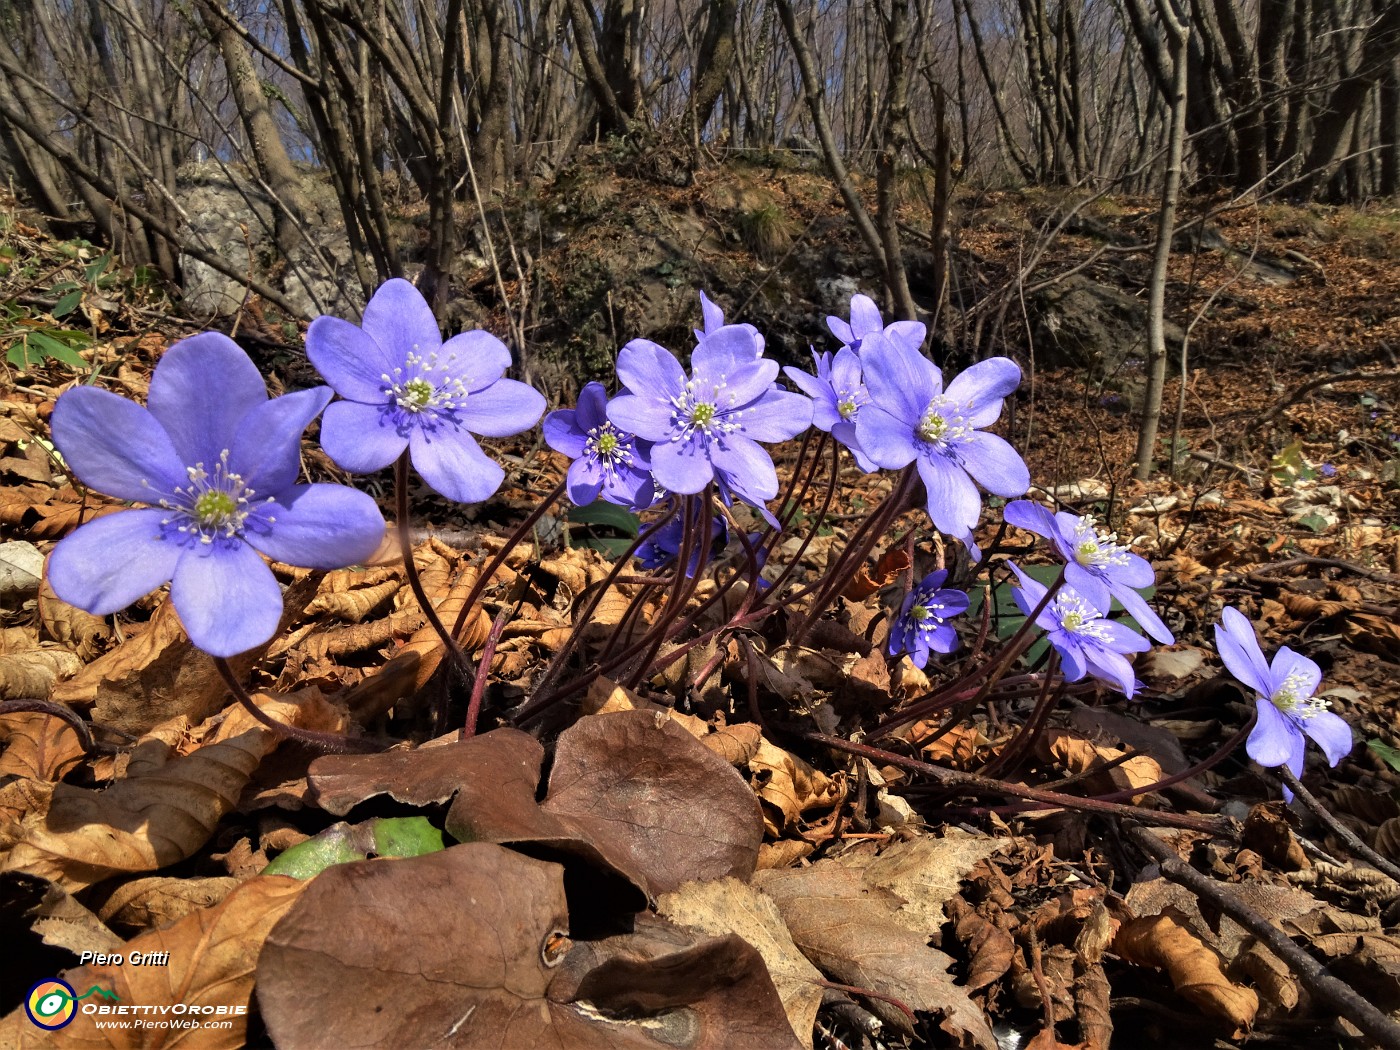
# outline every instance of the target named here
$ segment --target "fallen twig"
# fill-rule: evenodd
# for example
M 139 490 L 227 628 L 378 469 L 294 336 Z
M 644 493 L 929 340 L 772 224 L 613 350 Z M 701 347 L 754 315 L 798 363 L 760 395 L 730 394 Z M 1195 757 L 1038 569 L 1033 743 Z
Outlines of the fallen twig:
M 1385 858 L 1372 849 L 1332 814 L 1300 781 L 1287 766 L 1281 766 L 1279 772 L 1299 801 L 1324 823 L 1353 853 L 1400 884 L 1400 867 Z
M 1315 999 L 1332 1007 L 1384 1050 L 1400 1050 L 1400 1025 L 1338 978 L 1294 943 L 1286 934 L 1262 915 L 1247 906 L 1225 886 L 1207 877 L 1179 859 L 1175 852 L 1141 826 L 1125 826 L 1126 835 L 1157 861 L 1164 877 L 1181 885 L 1229 916 L 1250 932 L 1288 966 Z

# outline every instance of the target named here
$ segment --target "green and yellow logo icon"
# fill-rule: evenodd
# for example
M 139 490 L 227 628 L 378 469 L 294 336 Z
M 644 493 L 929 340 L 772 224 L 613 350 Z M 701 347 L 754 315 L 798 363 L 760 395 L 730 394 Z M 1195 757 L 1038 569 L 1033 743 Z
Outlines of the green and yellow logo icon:
M 97 995 L 112 1002 L 120 999 L 116 993 L 94 985 L 81 995 L 76 994 L 71 986 L 61 979 L 53 978 L 40 981 L 31 989 L 25 1001 L 26 1012 L 32 1023 L 41 1028 L 52 1031 L 64 1028 L 72 1021 L 77 1012 L 77 1002 L 92 995 Z

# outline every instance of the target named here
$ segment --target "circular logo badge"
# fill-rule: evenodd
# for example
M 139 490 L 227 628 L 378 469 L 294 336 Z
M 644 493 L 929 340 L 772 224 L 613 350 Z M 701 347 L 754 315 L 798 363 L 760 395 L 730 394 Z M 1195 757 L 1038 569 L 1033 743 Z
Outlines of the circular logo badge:
M 76 997 L 73 988 L 62 980 L 54 978 L 41 981 L 30 990 L 25 1002 L 26 1014 L 35 1025 L 46 1030 L 57 1030 L 66 1027 L 76 1014 Z

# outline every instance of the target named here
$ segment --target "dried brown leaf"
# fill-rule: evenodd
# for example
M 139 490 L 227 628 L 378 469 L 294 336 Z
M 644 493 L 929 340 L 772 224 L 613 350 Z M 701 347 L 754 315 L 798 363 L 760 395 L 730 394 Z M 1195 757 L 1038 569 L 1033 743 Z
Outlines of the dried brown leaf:
M 196 911 L 216 905 L 241 883 L 230 877 L 200 877 L 190 878 L 150 877 L 135 879 L 117 886 L 107 895 L 98 909 L 98 917 L 113 927 L 133 931 L 169 925 Z
M 818 808 L 828 808 L 838 804 L 845 798 L 842 786 L 800 758 L 760 738 L 757 750 L 748 763 L 754 790 L 767 806 L 764 811 L 765 826 L 770 837 L 780 837 L 785 829 L 799 821 L 803 813 Z M 773 809 L 781 816 L 781 821 L 773 819 Z
M 987 1020 L 947 972 L 954 959 L 927 945 L 928 935 L 913 932 L 893 917 L 901 899 L 886 891 L 874 890 L 864 883 L 859 873 L 835 864 L 819 863 L 803 869 L 758 872 L 754 885 L 775 899 L 796 944 L 817 967 L 838 982 L 870 989 L 900 1001 L 913 1010 L 941 1014 L 941 1028 L 961 1046 L 993 1050 L 997 1044 Z M 872 999 L 868 1005 L 885 1023 L 908 1035 L 913 1030 L 904 1012 L 886 1002 Z
M 84 752 L 74 727 L 63 718 L 41 712 L 21 712 L 0 716 L 0 742 L 6 746 L 0 757 L 0 776 L 16 775 L 37 780 L 55 781 L 60 779 L 84 757 Z
M 1114 940 L 1114 951 L 1128 963 L 1166 971 L 1176 991 L 1208 1015 L 1226 1021 L 1237 1033 L 1251 1028 L 1259 1007 L 1258 996 L 1253 990 L 1233 983 L 1224 975 L 1220 956 L 1191 931 L 1186 920 L 1170 912 L 1132 919 L 1124 923 Z
M 1085 783 L 1092 793 L 1103 793 L 1149 786 L 1165 778 L 1161 765 L 1148 755 L 1137 755 L 1104 772 L 1088 772 L 1129 753 L 1124 749 L 1096 744 L 1077 733 L 1065 729 L 1051 728 L 1037 738 L 1036 750 L 1042 759 L 1053 759 L 1074 776 L 1086 775 Z M 1152 801 L 1152 795 L 1137 795 L 1130 800 L 1135 804 L 1142 805 Z
M 85 663 L 95 658 L 111 639 L 112 632 L 107 620 L 64 602 L 53 592 L 46 575 L 39 590 L 38 608 L 42 625 L 49 637 L 74 653 Z
M 103 792 L 59 783 L 44 809 L 27 812 L 15 834 L 17 840 L 0 859 L 0 870 L 23 870 L 42 876 L 71 891 L 90 886 L 113 874 L 152 871 L 189 857 L 206 842 L 221 818 L 235 807 L 242 789 L 263 758 L 276 747 L 280 739 L 240 708 L 231 712 L 213 738 L 191 754 L 167 760 L 168 748 L 152 749 L 128 765 L 128 776 Z M 309 728 L 335 728 L 340 718 L 316 689 L 309 689 L 288 697 L 258 697 L 260 709 L 276 720 Z
M 965 947 L 968 954 L 965 988 L 969 991 L 980 989 L 1002 978 L 1010 969 L 1016 953 L 1016 944 L 1011 934 L 987 918 L 959 895 L 948 902 L 947 911 L 954 924 L 954 935 Z
M 677 924 L 712 936 L 737 935 L 759 952 L 778 992 L 792 1029 L 804 1046 L 810 1049 L 817 1012 L 823 997 L 821 973 L 799 951 L 773 900 L 746 884 L 732 878 L 720 880 L 689 882 L 675 892 L 662 895 L 656 903 L 659 914 Z
M 1400 663 L 1400 624 L 1372 614 L 1352 613 L 1343 624 L 1343 634 L 1350 644 L 1363 651 L 1372 653 L 1392 662 Z
M 99 918 L 65 891 L 40 877 L 20 872 L 0 872 L 0 914 L 7 922 L 22 921 L 47 945 L 64 949 L 80 956 L 82 952 L 110 953 L 122 950 L 123 940 L 105 925 Z
M 79 673 L 83 669 L 79 657 L 64 647 L 47 644 L 35 649 L 0 656 L 0 701 L 5 700 L 30 698 L 44 700 L 54 694 L 59 681 Z
M 87 966 L 65 972 L 62 977 L 78 991 L 96 985 L 116 992 L 120 1006 L 155 1007 L 137 1016 L 158 1019 L 160 1009 L 188 1003 L 201 1016 L 223 1007 L 231 1028 L 139 1027 L 97 1027 L 98 1022 L 118 1019 L 80 1011 L 57 1039 L 29 1024 L 22 1007 L 0 1022 L 0 1043 L 18 1048 L 45 1046 L 155 1050 L 176 1046 L 197 1047 L 201 1050 L 233 1050 L 245 1044 L 248 1009 L 253 989 L 254 969 L 268 931 L 289 910 L 308 884 L 288 877 L 272 876 L 247 880 L 215 907 L 195 911 L 170 927 L 141 935 L 126 944 L 121 965 Z M 167 953 L 165 965 L 132 965 L 134 954 Z

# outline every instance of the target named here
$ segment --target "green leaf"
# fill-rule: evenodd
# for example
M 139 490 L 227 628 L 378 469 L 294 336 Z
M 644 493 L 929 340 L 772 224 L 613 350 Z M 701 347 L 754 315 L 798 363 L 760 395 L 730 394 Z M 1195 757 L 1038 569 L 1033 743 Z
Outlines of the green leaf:
M 1312 513 L 1298 519 L 1298 524 L 1307 528 L 1316 533 L 1320 533 L 1326 530 L 1329 524 L 1326 518 L 1316 513 Z
M 88 369 L 88 363 L 67 344 L 54 336 L 64 334 L 56 330 L 51 333 L 37 331 L 29 333 L 25 339 L 28 352 L 28 359 L 31 364 L 39 364 L 48 359 L 56 360 L 77 369 Z
M 343 822 L 328 828 L 312 838 L 283 852 L 264 869 L 263 874 L 279 874 L 307 880 L 334 865 L 366 859 L 370 857 L 414 857 L 442 850 L 444 846 L 442 832 L 422 816 L 402 818 L 375 818 L 353 826 Z
M 639 536 L 640 522 L 635 514 L 620 506 L 600 499 L 586 506 L 571 508 L 566 516 L 572 525 L 596 525 L 610 527 L 632 538 Z
M 67 293 L 60 298 L 50 312 L 55 319 L 60 319 L 73 311 L 81 302 L 84 294 L 81 288 Z
M 1384 743 L 1378 739 L 1369 739 L 1366 746 L 1376 754 L 1395 771 L 1400 772 L 1400 750 Z

